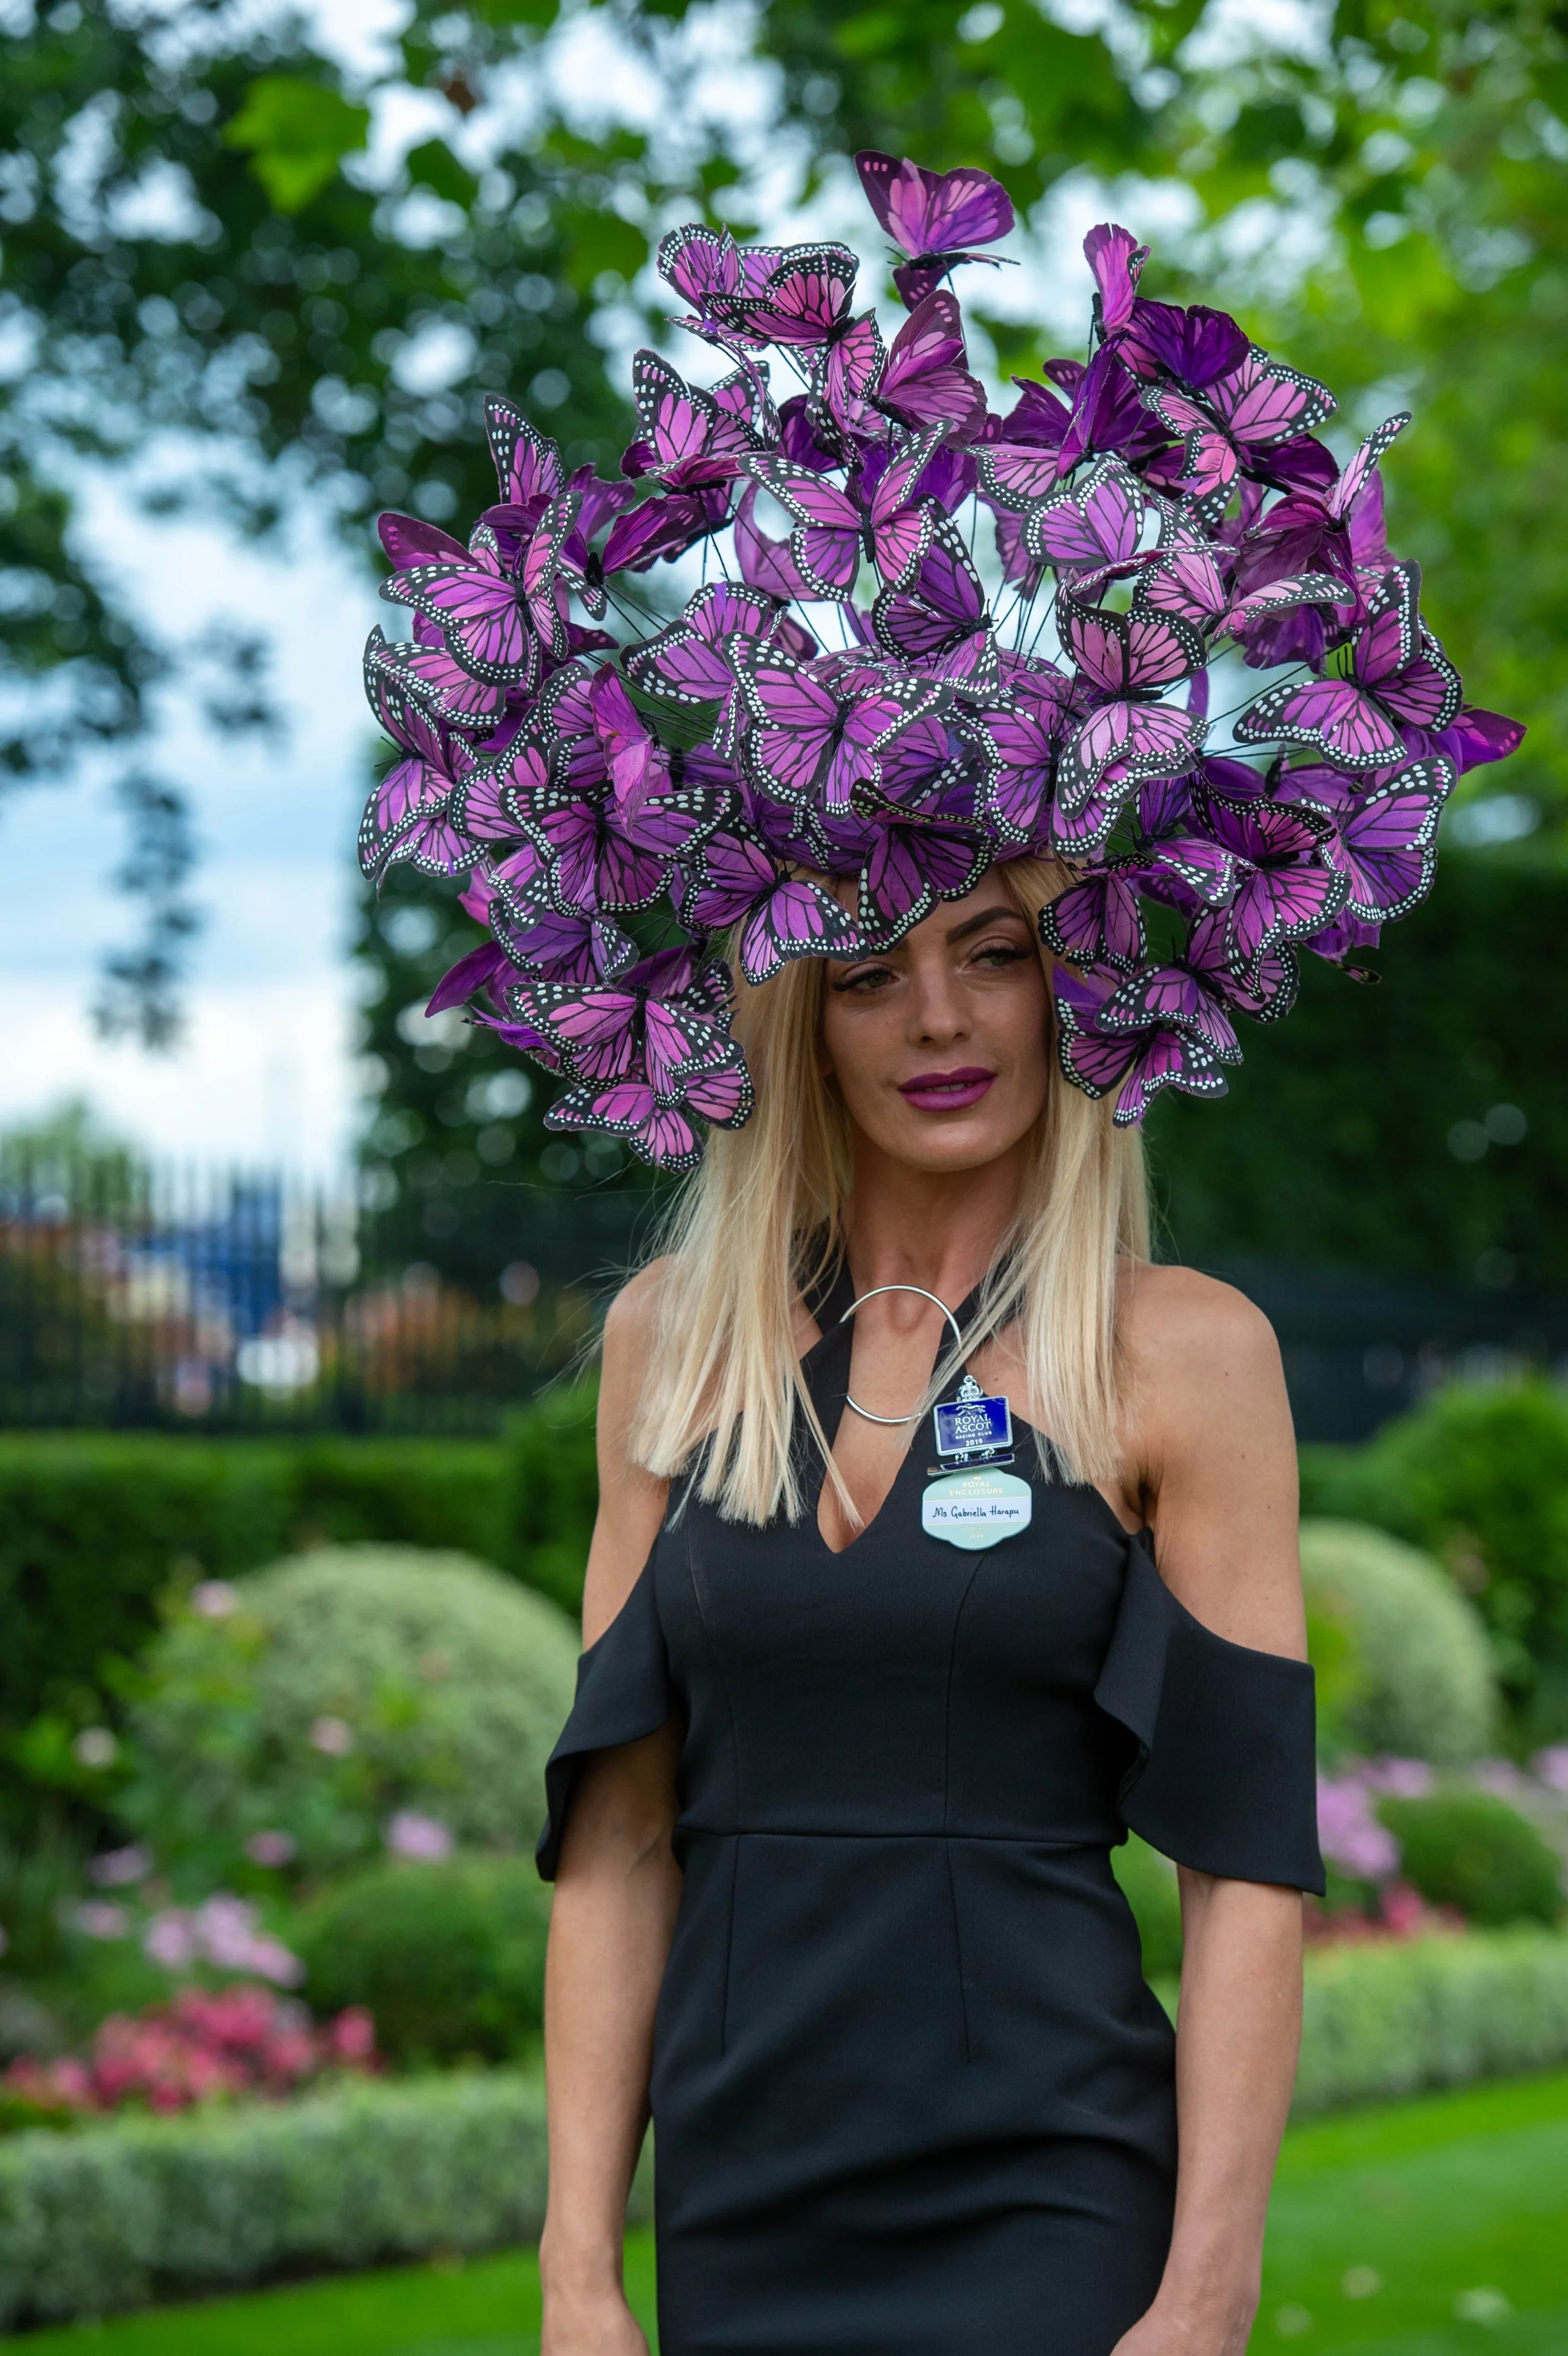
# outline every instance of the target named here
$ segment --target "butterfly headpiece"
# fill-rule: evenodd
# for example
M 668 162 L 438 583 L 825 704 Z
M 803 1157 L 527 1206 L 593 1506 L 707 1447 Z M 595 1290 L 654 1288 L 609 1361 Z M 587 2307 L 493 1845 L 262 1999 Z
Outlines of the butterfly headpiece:
M 739 1127 L 751 1112 L 751 1081 L 729 1023 L 731 958 L 756 985 L 798 957 L 875 955 L 1001 860 L 1050 857 L 1070 880 L 1042 911 L 1065 1077 L 1135 1123 L 1162 1089 L 1221 1095 L 1242 1023 L 1288 1012 L 1303 951 L 1346 966 L 1430 889 L 1440 810 L 1463 768 L 1511 753 L 1523 731 L 1463 703 L 1458 673 L 1421 614 L 1419 571 L 1387 550 L 1378 462 L 1408 419 L 1391 418 L 1341 466 L 1319 434 L 1337 407 L 1328 390 L 1256 348 L 1230 316 L 1143 297 L 1144 247 L 1110 224 L 1084 241 L 1096 288 L 1090 359 L 1051 360 L 1000 415 L 970 369 L 952 275 L 1013 228 L 1011 203 L 993 178 L 866 154 L 857 159 L 908 314 L 895 334 L 856 303 L 857 259 L 845 246 L 745 247 L 702 225 L 667 237 L 658 266 L 687 308 L 678 323 L 718 357 L 700 387 L 651 351 L 633 363 L 637 430 L 615 483 L 578 469 L 507 401 L 485 404 L 498 495 L 464 541 L 413 518 L 383 516 L 384 597 L 412 616 L 407 640 L 369 639 L 365 685 L 395 755 L 367 806 L 358 850 L 372 880 L 400 862 L 454 881 L 485 936 L 443 980 L 432 1005 L 460 1005 L 566 1082 L 549 1125 L 614 1133 L 656 1167 L 692 1167 L 707 1125 Z M 678 611 L 649 588 L 651 569 L 680 558 L 696 583 Z

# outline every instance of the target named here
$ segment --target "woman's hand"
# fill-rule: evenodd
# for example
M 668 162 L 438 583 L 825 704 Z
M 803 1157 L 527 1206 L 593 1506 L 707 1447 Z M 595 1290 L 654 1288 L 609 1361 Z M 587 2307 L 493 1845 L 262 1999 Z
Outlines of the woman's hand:
M 547 2292 L 540 2356 L 648 2356 L 647 2340 L 619 2291 L 576 2297 Z
M 1112 2356 L 1245 2356 L 1255 2311 L 1255 2299 L 1217 2304 L 1212 2312 L 1200 2313 L 1168 2303 L 1162 2295 L 1135 2326 L 1117 2341 Z

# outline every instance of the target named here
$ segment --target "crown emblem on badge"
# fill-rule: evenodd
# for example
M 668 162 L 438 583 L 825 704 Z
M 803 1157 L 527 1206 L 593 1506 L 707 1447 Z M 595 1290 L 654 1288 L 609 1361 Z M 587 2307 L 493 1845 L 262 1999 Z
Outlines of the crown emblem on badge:
M 960 1404 L 968 1404 L 982 1398 L 985 1395 L 980 1384 L 971 1373 L 965 1373 L 956 1394 L 956 1401 Z

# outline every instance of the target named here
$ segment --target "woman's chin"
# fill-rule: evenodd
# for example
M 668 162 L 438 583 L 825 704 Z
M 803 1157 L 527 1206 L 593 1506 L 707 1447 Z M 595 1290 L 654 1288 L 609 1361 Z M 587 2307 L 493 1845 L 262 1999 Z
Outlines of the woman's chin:
M 911 1168 L 937 1174 L 985 1169 L 1010 1153 L 1033 1127 L 1033 1117 L 1018 1123 L 1002 1123 L 977 1109 L 974 1114 L 912 1112 L 892 1123 L 878 1141 L 889 1157 Z

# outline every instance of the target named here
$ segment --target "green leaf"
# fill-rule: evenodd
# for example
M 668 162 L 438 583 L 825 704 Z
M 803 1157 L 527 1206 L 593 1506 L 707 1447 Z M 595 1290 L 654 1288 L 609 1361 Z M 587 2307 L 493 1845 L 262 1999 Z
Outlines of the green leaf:
M 428 189 L 439 198 L 457 204 L 466 210 L 473 203 L 478 188 L 476 177 L 461 164 L 443 140 L 431 140 L 410 151 L 406 162 L 411 187 Z
M 633 706 L 650 723 L 660 743 L 669 748 L 688 750 L 710 742 L 722 708 L 718 701 L 685 704 L 649 694 L 628 678 L 623 681 Z
M 251 166 L 277 211 L 291 214 L 301 211 L 336 176 L 345 155 L 363 148 L 370 120 L 369 109 L 352 103 L 325 85 L 286 76 L 265 76 L 249 84 L 242 105 L 224 132 L 225 144 L 251 154 Z

